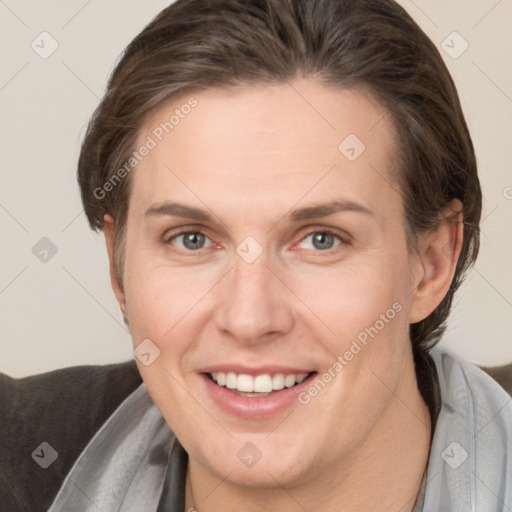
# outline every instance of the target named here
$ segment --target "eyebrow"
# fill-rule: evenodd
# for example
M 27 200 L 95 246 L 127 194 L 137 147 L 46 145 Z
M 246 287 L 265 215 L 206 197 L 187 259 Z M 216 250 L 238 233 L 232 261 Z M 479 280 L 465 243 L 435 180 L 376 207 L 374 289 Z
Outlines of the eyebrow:
M 324 204 L 317 205 L 296 209 L 286 214 L 281 218 L 297 222 L 301 221 L 325 217 L 340 212 L 350 211 L 372 216 L 373 212 L 365 206 L 350 200 L 340 199 Z M 165 203 L 155 204 L 148 208 L 144 214 L 146 217 L 171 216 L 184 218 L 206 222 L 210 222 L 213 220 L 210 214 L 201 209 L 174 202 L 163 202 Z

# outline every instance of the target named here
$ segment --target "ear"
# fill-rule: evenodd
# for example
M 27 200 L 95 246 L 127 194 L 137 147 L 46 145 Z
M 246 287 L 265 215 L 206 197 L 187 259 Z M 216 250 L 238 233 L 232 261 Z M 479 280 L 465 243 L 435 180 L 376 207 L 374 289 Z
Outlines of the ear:
M 434 230 L 426 233 L 420 237 L 418 253 L 411 256 L 415 260 L 412 266 L 414 283 L 409 319 L 409 323 L 416 323 L 426 318 L 441 302 L 447 293 L 452 282 L 463 241 L 463 222 L 462 203 L 454 198 L 442 212 L 439 226 Z
M 115 224 L 113 218 L 108 214 L 104 216 L 103 229 L 109 261 L 109 265 L 111 285 L 118 303 L 121 309 L 125 321 L 127 323 L 125 294 L 124 293 L 122 284 L 117 274 L 114 259 L 114 246 Z

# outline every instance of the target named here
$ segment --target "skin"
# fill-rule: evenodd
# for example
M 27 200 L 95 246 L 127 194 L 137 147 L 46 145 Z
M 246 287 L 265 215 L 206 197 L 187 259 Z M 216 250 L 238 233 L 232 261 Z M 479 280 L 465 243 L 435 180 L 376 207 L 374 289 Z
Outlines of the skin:
M 427 317 L 442 300 L 451 282 L 462 239 L 462 226 L 455 202 L 445 213 L 446 219 L 436 231 L 420 236 L 417 253 L 407 251 L 402 202 L 395 179 L 396 145 L 392 126 L 385 110 L 360 91 L 331 89 L 311 79 L 296 79 L 293 84 L 245 86 L 235 90 L 205 90 L 194 95 L 199 105 L 140 162 L 133 174 L 127 222 L 125 263 L 122 283 L 115 275 L 113 252 L 114 221 L 106 215 L 104 226 L 114 292 L 129 323 L 135 347 L 148 337 L 162 352 L 150 366 L 137 364 L 151 397 L 189 454 L 186 511 L 293 511 L 302 510 L 355 511 L 412 510 L 429 456 L 430 414 L 418 391 L 408 333 L 409 324 Z M 325 372 L 366 327 L 372 326 L 396 302 L 403 308 L 307 405 L 296 404 L 285 414 L 253 421 L 226 414 L 204 391 L 197 373 L 208 364 L 231 362 L 252 365 L 280 364 Z M 342 199 L 361 205 L 372 212 L 346 211 L 306 220 L 291 220 L 290 211 Z M 208 222 L 167 215 L 145 215 L 147 209 L 170 201 L 201 209 L 212 217 Z M 188 98 L 182 96 L 163 105 L 146 120 L 138 135 L 140 144 Z M 357 134 L 367 149 L 352 163 L 337 148 L 348 134 Z M 249 235 L 264 249 L 260 257 L 249 264 L 237 254 L 236 247 Z M 207 235 L 204 249 L 188 250 L 179 232 L 183 226 Z M 262 453 L 261 461 L 247 469 L 236 453 L 249 441 Z M 331 248 L 316 248 L 310 235 L 330 229 L 337 233 Z

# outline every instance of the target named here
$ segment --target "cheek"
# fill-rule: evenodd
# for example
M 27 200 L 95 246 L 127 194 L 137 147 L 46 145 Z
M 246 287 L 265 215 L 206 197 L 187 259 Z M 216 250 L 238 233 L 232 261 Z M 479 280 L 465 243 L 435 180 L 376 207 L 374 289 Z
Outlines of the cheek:
M 337 375 L 329 385 L 350 410 L 368 410 L 376 405 L 369 403 L 374 400 L 384 405 L 389 398 L 386 386 L 381 385 L 383 379 L 392 390 L 400 378 L 399 369 L 408 349 L 408 310 L 410 299 L 409 281 L 407 255 L 395 254 L 392 259 L 393 265 L 389 264 L 390 258 L 375 254 L 370 258 L 361 258 L 355 263 L 347 264 L 335 272 L 325 273 L 320 269 L 309 275 L 307 282 L 302 278 L 297 281 L 297 293 L 316 315 L 307 329 L 316 334 L 315 338 L 323 351 L 328 354 L 322 376 Z M 323 406 L 327 412 L 332 405 L 326 396 Z M 335 410 L 328 414 L 336 415 Z M 347 389 L 351 390 L 348 397 Z
M 214 269 L 197 268 L 173 268 L 164 264 L 156 263 L 150 258 L 144 259 L 144 253 L 140 253 L 137 257 L 133 257 L 127 261 L 126 270 L 126 284 L 125 288 L 127 308 L 130 324 L 130 329 L 135 345 L 143 339 L 149 338 L 163 351 L 171 342 L 174 352 L 178 351 L 185 340 L 190 340 L 195 327 L 199 325 L 196 317 L 202 310 L 200 304 L 202 300 L 210 291 L 215 280 Z M 174 335 L 179 332 L 179 336 Z M 193 318 L 194 322 L 189 321 Z
M 362 258 L 358 261 L 327 270 L 322 268 L 300 268 L 295 274 L 293 285 L 298 297 L 315 313 L 316 321 L 321 320 L 324 325 L 326 335 L 330 334 L 339 339 L 347 340 L 355 338 L 367 328 L 376 324 L 379 331 L 383 329 L 383 321 L 387 331 L 397 316 L 397 310 L 406 311 L 409 299 L 409 276 L 403 269 L 407 267 L 407 259 L 397 255 L 392 266 L 387 263 L 389 259 L 375 256 L 371 258 Z

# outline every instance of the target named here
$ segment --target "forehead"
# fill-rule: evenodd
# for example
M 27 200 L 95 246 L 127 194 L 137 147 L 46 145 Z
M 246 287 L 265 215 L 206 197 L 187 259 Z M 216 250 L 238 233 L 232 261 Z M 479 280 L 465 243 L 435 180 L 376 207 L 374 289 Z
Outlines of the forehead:
M 385 206 L 398 200 L 394 181 L 395 143 L 394 131 L 385 109 L 361 91 L 332 89 L 308 78 L 277 85 L 256 85 L 225 89 L 211 89 L 175 98 L 162 105 L 145 122 L 138 133 L 137 148 L 147 145 L 152 147 L 137 166 L 133 174 L 131 203 L 140 208 L 179 197 L 199 206 L 201 202 L 217 207 L 220 202 L 228 208 L 269 205 L 288 209 L 302 197 L 305 203 L 321 196 L 325 199 L 336 199 L 343 194 L 362 203 Z

